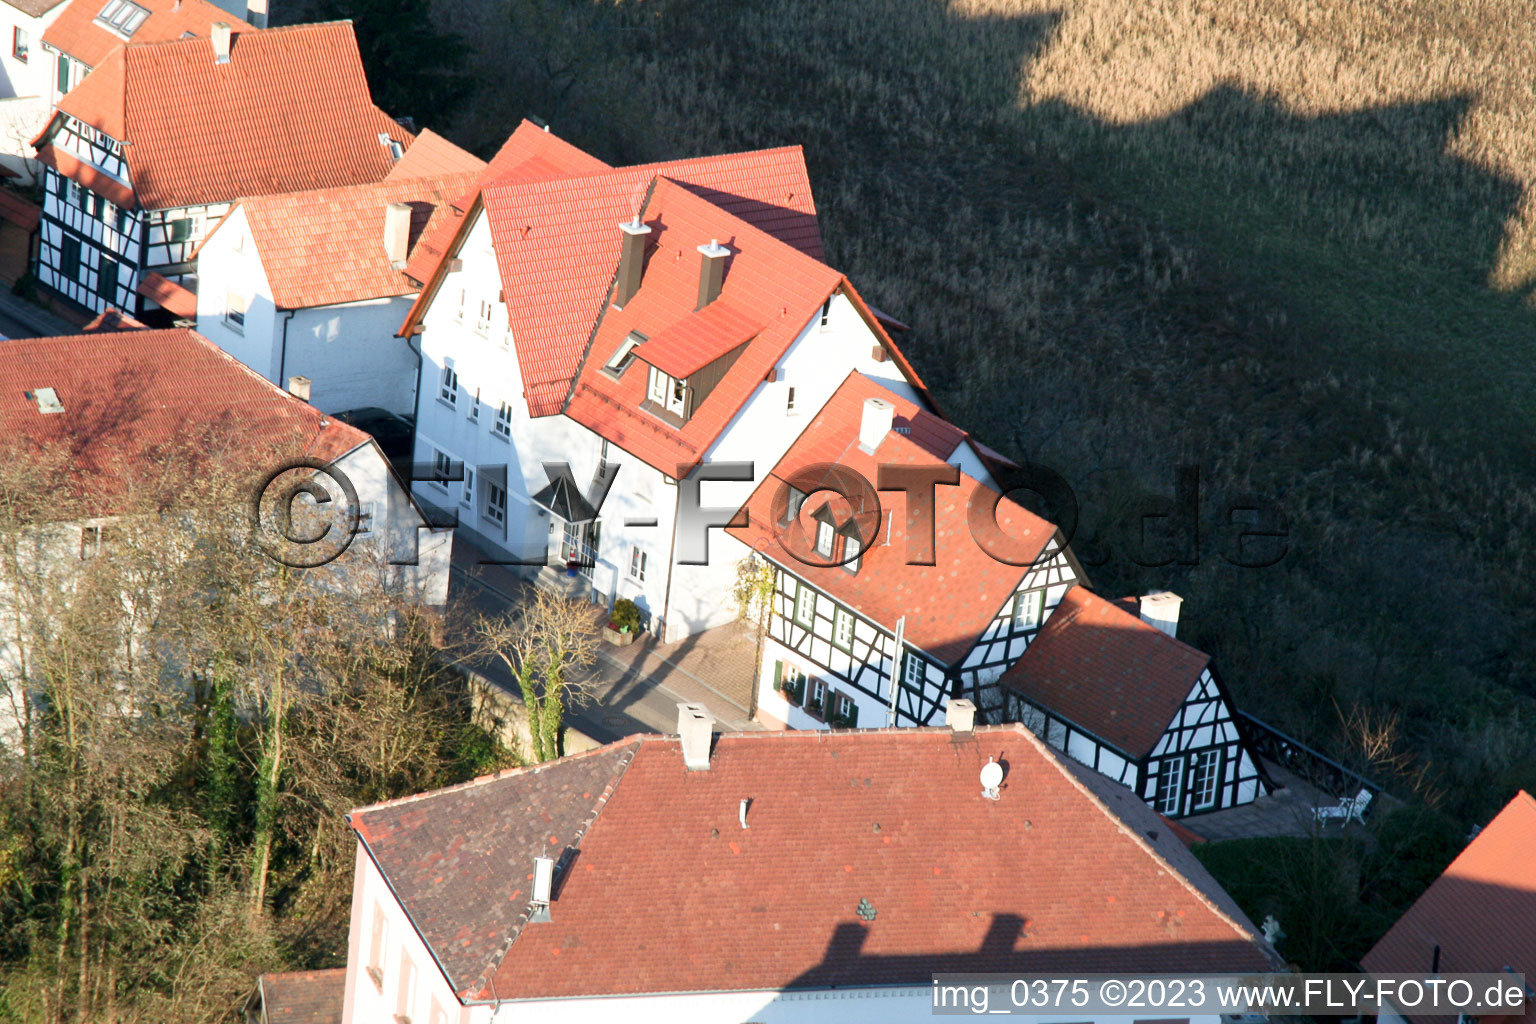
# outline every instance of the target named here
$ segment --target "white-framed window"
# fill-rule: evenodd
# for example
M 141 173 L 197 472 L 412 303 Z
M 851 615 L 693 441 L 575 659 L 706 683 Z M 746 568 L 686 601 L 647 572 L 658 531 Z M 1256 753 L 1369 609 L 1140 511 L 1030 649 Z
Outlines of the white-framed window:
M 399 1024 L 411 1024 L 412 1016 L 415 1007 L 417 974 L 415 966 L 407 951 L 402 949 L 400 959 L 400 979 L 397 997 L 395 1021 Z
M 1155 806 L 1159 813 L 1167 815 L 1179 815 L 1184 779 L 1185 759 L 1181 756 L 1163 759 L 1160 764 L 1156 787 Z
M 623 374 L 633 360 L 633 350 L 646 340 L 646 336 L 637 332 L 631 332 L 621 344 L 614 354 L 604 365 L 604 369 L 616 377 Z
M 131 37 L 149 15 L 149 11 L 130 0 L 108 0 L 107 4 L 103 7 L 96 20 L 110 28 L 125 38 Z
M 916 690 L 921 690 L 925 679 L 925 662 L 913 652 L 907 650 L 903 659 L 902 677 L 904 686 Z
M 844 542 L 844 559 L 843 568 L 850 573 L 857 573 L 860 567 L 862 554 L 862 544 L 859 538 L 852 534 L 846 534 Z
M 1193 757 L 1193 763 L 1191 793 L 1193 810 L 1208 810 L 1216 805 L 1220 790 L 1221 750 L 1201 751 Z
M 441 377 L 439 399 L 450 405 L 456 405 L 458 396 L 459 381 L 455 368 L 451 365 L 444 365 Z
M 652 367 L 650 371 L 648 386 L 648 396 L 651 401 L 673 415 L 684 418 L 686 409 L 686 380 L 676 379 Z
M 366 972 L 376 987 L 382 992 L 384 975 L 383 968 L 388 939 L 388 921 L 382 906 L 376 902 L 373 907 L 369 951 Z
M 833 624 L 833 644 L 844 651 L 850 650 L 854 629 L 854 619 L 850 611 L 838 606 L 834 611 Z
M 243 295 L 234 291 L 227 291 L 224 318 L 225 327 L 243 335 L 246 317 L 246 300 Z
M 647 562 L 648 558 L 647 553 L 637 545 L 632 545 L 629 567 L 629 576 L 639 582 L 644 582 L 646 578 Z
M 500 526 L 505 523 L 507 502 L 507 491 L 496 483 L 488 483 L 485 517 L 490 521 Z
M 819 328 L 826 331 L 830 325 L 830 313 L 833 299 L 829 297 L 822 306 L 819 318 Z
M 850 696 L 835 690 L 831 692 L 827 714 L 827 718 L 840 720 L 842 724 L 853 728 L 857 723 L 857 706 Z
M 797 519 L 808 495 L 804 492 L 792 486 L 788 486 L 788 496 L 785 523 L 792 522 Z
M 1011 627 L 1014 632 L 1027 631 L 1038 627 L 1043 613 L 1044 591 L 1040 590 L 1017 592 L 1013 599 L 1011 615 Z
M 368 536 L 372 534 L 374 525 L 375 502 L 360 502 L 355 532 L 355 536 Z
M 510 402 L 503 402 L 499 405 L 493 429 L 494 434 L 508 440 L 511 434 L 510 425 L 512 410 Z
M 461 489 L 460 503 L 464 508 L 473 509 L 475 471 L 466 465 L 463 471 L 463 478 Z
M 29 54 L 29 41 L 28 32 L 17 25 L 13 33 L 13 56 L 22 63 L 27 63 Z
M 481 299 L 479 303 L 474 328 L 477 333 L 483 336 L 488 334 L 491 322 L 493 305 L 488 299 Z
M 836 531 L 830 523 L 823 520 L 818 520 L 815 547 L 816 553 L 829 559 L 832 555 L 833 547 Z
M 481 402 L 480 399 L 480 389 L 476 387 L 467 408 L 467 419 L 471 422 L 478 422 Z
M 795 599 L 794 612 L 794 619 L 798 624 L 808 627 L 812 625 L 814 619 L 815 591 L 808 586 L 799 586 Z
M 437 449 L 433 449 L 433 470 L 432 483 L 446 491 L 451 474 L 451 465 L 452 461 L 447 454 Z
M 794 415 L 798 412 L 796 403 L 797 399 L 796 387 L 792 386 L 788 386 L 786 394 L 786 415 Z
M 814 677 L 807 680 L 805 687 L 805 696 L 803 706 L 807 711 L 820 715 L 825 713 L 827 697 L 827 685 L 824 679 Z

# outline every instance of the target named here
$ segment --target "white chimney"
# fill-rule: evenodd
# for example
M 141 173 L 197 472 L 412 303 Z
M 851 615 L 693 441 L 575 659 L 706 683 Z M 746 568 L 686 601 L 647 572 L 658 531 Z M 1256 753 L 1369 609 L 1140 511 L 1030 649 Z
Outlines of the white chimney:
M 678 732 L 681 740 L 685 765 L 689 770 L 709 770 L 713 719 L 702 704 L 679 702 L 678 707 Z
M 289 377 L 287 386 L 290 393 L 301 400 L 306 402 L 310 401 L 312 380 L 305 376 L 294 375 Z
M 213 22 L 210 36 L 216 64 L 226 64 L 230 62 L 232 26 L 227 22 Z
M 1172 637 L 1176 637 L 1182 598 L 1171 592 L 1164 591 L 1151 593 L 1140 598 L 1139 605 L 1141 619 Z
M 894 418 L 894 404 L 883 399 L 871 397 L 865 400 L 863 408 L 859 434 L 859 448 L 867 454 L 872 454 L 878 447 L 892 427 Z
M 945 719 L 946 725 L 957 733 L 970 733 L 974 731 L 974 725 L 976 708 L 974 702 L 968 699 L 952 698 L 946 703 Z
M 410 227 L 412 208 L 408 203 L 392 202 L 386 206 L 383 241 L 385 254 L 391 265 L 396 270 L 403 269 L 408 257 Z

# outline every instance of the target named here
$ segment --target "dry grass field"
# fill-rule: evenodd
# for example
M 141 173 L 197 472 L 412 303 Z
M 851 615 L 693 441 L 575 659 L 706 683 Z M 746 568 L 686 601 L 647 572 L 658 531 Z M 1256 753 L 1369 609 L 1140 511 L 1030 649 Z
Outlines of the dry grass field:
M 1214 653 L 1246 708 L 1472 821 L 1536 779 L 1536 240 L 1536 24 L 1506 0 L 676 0 L 613 4 L 568 0 L 441 1 L 435 16 L 470 41 L 479 96 L 448 128 L 458 140 L 486 152 L 526 113 L 613 162 L 793 143 L 806 147 L 831 262 L 850 273 L 870 300 L 914 325 L 903 343 L 951 416 L 1000 449 L 1053 465 L 1075 486 L 1085 512 L 1077 543 L 1108 593 L 1167 586 L 1186 595 L 1186 637 Z M 1171 493 L 1178 464 L 1201 467 L 1208 543 L 1199 564 L 1146 569 L 1130 559 L 1114 524 L 1141 497 Z M 1280 504 L 1289 519 L 1289 550 L 1274 569 L 1238 569 L 1221 558 L 1222 503 L 1248 491 Z

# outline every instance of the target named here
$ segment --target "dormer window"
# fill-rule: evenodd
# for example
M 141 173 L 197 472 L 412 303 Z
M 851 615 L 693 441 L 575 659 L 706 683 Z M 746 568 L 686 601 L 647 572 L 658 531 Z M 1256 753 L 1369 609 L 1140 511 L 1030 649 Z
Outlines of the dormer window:
M 631 332 L 625 339 L 614 354 L 605 364 L 603 369 L 616 378 L 621 376 L 633 360 L 633 352 L 636 347 L 647 340 L 646 336 L 637 332 Z
M 859 571 L 862 554 L 862 543 L 856 535 L 850 533 L 844 536 L 844 557 L 843 568 L 850 573 L 855 574 Z
M 125 38 L 130 38 L 149 16 L 149 11 L 130 0 L 109 0 L 95 20 Z
M 815 548 L 816 553 L 826 558 L 831 558 L 836 531 L 830 522 L 818 521 Z
M 785 523 L 792 522 L 797 519 L 802 507 L 808 496 L 806 493 L 792 486 L 788 486 L 788 501 L 786 510 Z
M 664 411 L 681 419 L 686 417 L 687 381 L 682 379 L 676 379 L 652 367 L 650 371 L 648 390 L 648 400 Z

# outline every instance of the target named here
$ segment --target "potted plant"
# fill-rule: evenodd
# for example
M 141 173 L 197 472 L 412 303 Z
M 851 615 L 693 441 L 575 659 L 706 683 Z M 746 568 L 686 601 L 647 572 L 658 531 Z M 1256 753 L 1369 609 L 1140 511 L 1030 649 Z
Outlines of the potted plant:
M 800 705 L 804 694 L 804 677 L 786 678 L 781 684 L 780 689 L 789 703 L 796 706 Z
M 626 646 L 633 643 L 641 629 L 642 613 L 634 601 L 626 598 L 620 598 L 615 603 L 610 615 L 608 627 L 604 632 L 605 640 L 616 646 Z

